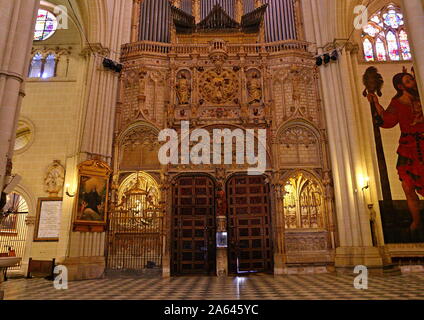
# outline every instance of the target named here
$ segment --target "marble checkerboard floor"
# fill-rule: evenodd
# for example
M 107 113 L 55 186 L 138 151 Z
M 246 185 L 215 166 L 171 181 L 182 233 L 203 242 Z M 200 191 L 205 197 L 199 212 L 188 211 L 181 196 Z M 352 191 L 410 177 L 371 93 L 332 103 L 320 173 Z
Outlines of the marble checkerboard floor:
M 0 289 L 5 292 L 4 300 L 11 300 L 21 299 L 30 300 L 146 300 L 150 299 L 159 300 L 259 300 L 266 299 L 272 300 L 311 299 L 315 300 L 328 299 L 415 299 L 424 300 L 424 273 L 413 273 L 393 276 L 381 276 L 369 275 L 369 290 L 356 290 L 353 285 L 353 275 L 322 274 L 277 276 L 268 275 L 244 277 L 229 277 L 225 278 L 209 277 L 176 277 L 164 279 L 160 278 L 108 278 L 75 282 L 70 282 L 68 290 L 55 290 L 52 282 L 42 279 L 12 279 L 0 285 Z

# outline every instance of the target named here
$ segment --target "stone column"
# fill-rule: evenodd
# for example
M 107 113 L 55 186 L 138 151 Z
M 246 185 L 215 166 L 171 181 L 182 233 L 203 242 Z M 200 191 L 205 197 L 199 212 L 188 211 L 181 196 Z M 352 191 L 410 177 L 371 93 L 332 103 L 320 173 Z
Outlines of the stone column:
M 132 21 L 127 19 L 129 13 L 133 7 L 133 0 L 116 0 L 105 5 L 105 12 L 101 13 L 96 10 L 104 0 L 92 0 L 87 3 L 87 13 L 93 16 L 91 21 L 101 21 L 92 29 L 88 26 L 88 34 L 91 45 L 85 47 L 83 51 L 85 74 L 85 87 L 80 108 L 82 114 L 77 133 L 78 140 L 66 162 L 66 171 L 65 184 L 70 184 L 72 191 L 76 191 L 78 183 L 78 164 L 88 159 L 99 159 L 111 164 L 113 143 L 115 108 L 118 98 L 119 73 L 105 68 L 102 66 L 103 57 L 107 57 L 115 61 L 119 61 L 119 51 L 122 44 L 130 42 L 131 38 Z M 73 232 L 73 219 L 76 197 L 64 196 L 60 235 L 56 254 L 57 262 L 68 267 L 69 281 L 98 278 L 102 276 L 105 269 L 105 233 Z M 111 19 L 104 20 L 103 14 L 111 14 Z
M 7 182 L 7 178 L 11 173 L 11 162 L 13 154 L 17 122 L 18 122 L 22 99 L 25 95 L 24 90 L 24 81 L 27 75 L 34 32 L 34 27 L 39 5 L 39 1 L 35 0 L 16 0 L 14 1 L 0 0 L 0 17 L 1 21 L 0 28 L 0 71 L 0 175 L 0 192 Z
M 421 97 L 424 97 L 424 31 L 423 33 L 424 25 L 424 13 L 423 2 L 420 0 L 403 0 L 402 3 L 403 12 L 405 15 L 405 19 L 408 30 L 409 42 L 411 46 L 413 56 L 415 73 L 418 79 Z
M 195 20 L 196 24 L 200 22 L 201 20 L 201 9 L 200 0 L 192 0 L 192 14 L 195 18 Z
M 321 91 L 326 118 L 328 136 L 333 174 L 335 203 L 339 241 L 335 258 L 335 266 L 341 270 L 346 270 L 350 272 L 355 265 L 363 264 L 369 267 L 375 267 L 381 270 L 384 263 L 383 258 L 377 247 L 373 247 L 372 243 L 368 212 L 360 183 L 360 177 L 367 174 L 367 165 L 364 161 L 363 144 L 361 138 L 360 120 L 358 116 L 357 101 L 355 103 L 356 89 L 349 76 L 351 69 L 350 61 L 347 57 L 349 53 L 345 50 L 338 61 L 320 67 Z M 319 0 L 309 0 L 306 8 L 312 19 L 305 22 L 314 30 L 314 36 L 311 40 L 316 43 L 319 55 L 334 48 L 333 44 L 336 34 L 334 30 L 324 30 L 320 27 L 327 24 L 327 9 Z M 342 47 L 338 43 L 335 47 Z
M 284 211 L 283 204 L 284 196 L 283 187 L 281 179 L 280 174 L 275 172 L 272 177 L 271 189 L 271 193 L 273 196 L 273 209 L 272 207 L 274 226 L 274 274 L 277 275 L 284 274 L 285 270 L 286 262 L 284 246 Z M 273 150 L 275 151 L 277 146 L 274 142 L 273 145 Z
M 228 248 L 224 247 L 217 247 L 216 250 L 216 264 L 217 276 L 220 277 L 227 276 L 228 274 Z M 227 232 L 227 217 L 222 215 L 220 215 L 216 217 L 217 227 L 217 232 Z M 216 236 L 213 233 L 212 236 Z

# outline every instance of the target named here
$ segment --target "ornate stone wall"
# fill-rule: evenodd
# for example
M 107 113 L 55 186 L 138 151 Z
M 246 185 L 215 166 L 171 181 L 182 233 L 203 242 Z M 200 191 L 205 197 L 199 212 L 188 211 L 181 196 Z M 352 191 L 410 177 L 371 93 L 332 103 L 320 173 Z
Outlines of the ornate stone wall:
M 327 154 L 327 144 L 324 117 L 319 96 L 318 75 L 313 57 L 307 50 L 307 44 L 300 41 L 287 41 L 269 44 L 238 44 L 216 38 L 207 44 L 185 45 L 141 42 L 124 45 L 122 59 L 124 66 L 121 78 L 121 89 L 116 121 L 115 158 L 115 181 L 117 185 L 131 172 L 140 170 L 148 172 L 162 184 L 162 192 L 168 191 L 173 177 L 183 173 L 209 173 L 223 186 L 230 175 L 239 172 L 247 172 L 244 165 L 176 165 L 162 166 L 151 158 L 146 164 L 138 158 L 148 148 L 153 151 L 156 145 L 155 137 L 162 128 L 173 128 L 179 132 L 181 120 L 190 121 L 190 129 L 203 128 L 209 131 L 215 128 L 267 129 L 267 174 L 272 190 L 272 214 L 275 248 L 275 273 L 283 272 L 283 263 L 331 263 L 335 243 L 331 172 Z M 295 226 L 291 229 L 286 221 L 288 207 L 284 206 L 285 188 L 290 178 L 300 173 L 311 187 L 302 193 L 305 205 L 292 208 L 301 218 L 303 210 L 318 210 L 315 215 L 321 222 Z M 168 215 L 172 214 L 170 195 L 165 193 L 161 198 L 168 199 Z M 314 207 L 309 204 L 319 198 L 320 202 Z

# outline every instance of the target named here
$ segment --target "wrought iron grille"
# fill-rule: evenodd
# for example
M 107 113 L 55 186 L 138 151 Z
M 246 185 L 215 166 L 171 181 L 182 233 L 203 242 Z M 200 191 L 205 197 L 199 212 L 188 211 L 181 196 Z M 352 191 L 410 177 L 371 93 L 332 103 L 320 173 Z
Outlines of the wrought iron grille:
M 18 257 L 24 258 L 28 227 L 26 223 L 26 219 L 28 214 L 28 207 L 26 202 L 23 197 L 15 193 L 13 193 L 8 196 L 6 205 L 1 211 L 8 214 L 1 220 L 0 227 L 0 256 L 7 256 L 10 254 L 9 249 Z M 12 268 L 8 270 L 21 270 L 21 262 L 18 265 Z
M 163 227 L 163 213 L 154 196 L 149 190 L 144 190 L 140 188 L 140 184 L 136 182 L 135 186 L 125 193 L 119 206 L 110 212 L 108 228 L 108 243 L 107 266 L 108 270 L 133 271 L 142 271 L 146 269 L 153 269 L 162 267 L 162 256 L 164 240 Z

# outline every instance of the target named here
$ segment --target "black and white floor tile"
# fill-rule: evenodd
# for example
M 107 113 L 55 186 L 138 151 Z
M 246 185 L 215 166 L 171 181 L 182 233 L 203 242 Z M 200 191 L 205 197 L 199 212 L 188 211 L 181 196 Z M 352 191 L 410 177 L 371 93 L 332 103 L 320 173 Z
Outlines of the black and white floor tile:
M 184 277 L 162 278 L 108 278 L 73 282 L 69 282 L 68 290 L 58 290 L 54 288 L 53 282 L 42 279 L 12 279 L 0 285 L 0 290 L 4 291 L 4 300 L 169 300 L 291 300 L 300 299 L 304 300 L 341 299 L 377 299 L 388 300 L 393 299 L 424 300 L 424 273 L 412 273 L 396 276 L 369 276 L 368 289 L 364 290 L 355 289 L 353 283 L 354 277 L 349 275 L 323 274 L 278 276 L 264 275 L 260 276 L 219 278 L 215 277 Z

